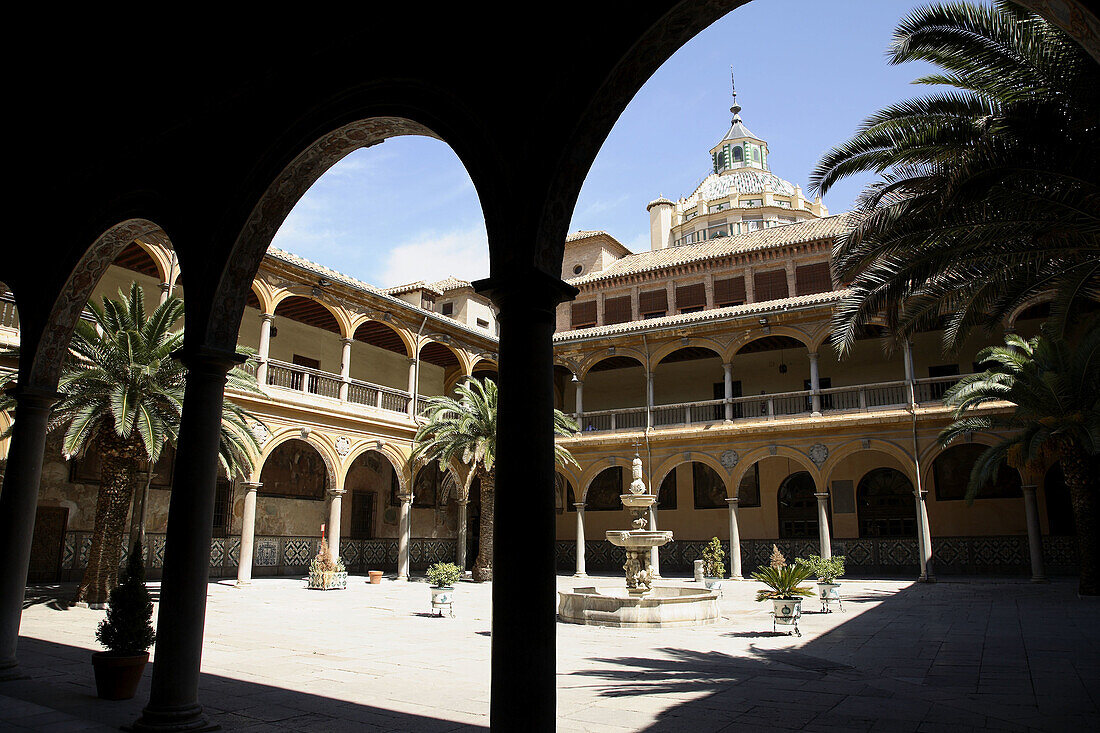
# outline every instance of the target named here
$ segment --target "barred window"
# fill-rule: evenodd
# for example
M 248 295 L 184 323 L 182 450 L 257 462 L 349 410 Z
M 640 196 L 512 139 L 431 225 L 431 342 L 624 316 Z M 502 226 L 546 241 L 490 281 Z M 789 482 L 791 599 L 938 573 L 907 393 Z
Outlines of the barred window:
M 832 290 L 830 267 L 828 262 L 824 262 L 796 267 L 796 294 L 800 296 L 817 293 L 828 292 Z
M 686 309 L 701 308 L 705 306 L 706 299 L 704 282 L 695 284 L 676 287 L 675 294 L 677 308 L 682 312 Z
M 631 297 L 630 299 L 630 295 L 605 299 L 604 304 L 604 319 L 605 325 L 610 324 L 624 323 L 632 320 L 631 303 Z
M 723 279 L 716 279 L 714 282 L 714 290 L 715 306 L 719 308 L 743 304 L 746 299 L 746 291 L 744 277 L 740 276 L 738 277 Z
M 662 313 L 667 313 L 668 307 L 667 294 L 667 290 L 663 289 L 653 291 L 641 292 L 639 298 L 639 308 L 640 312 L 643 316 L 651 314 Z
M 786 270 L 775 270 L 766 272 L 754 273 L 754 293 L 756 302 L 785 298 L 789 296 Z
M 574 302 L 571 306 L 571 327 L 574 329 L 590 327 L 596 325 L 597 321 L 597 304 L 595 300 L 581 302 Z

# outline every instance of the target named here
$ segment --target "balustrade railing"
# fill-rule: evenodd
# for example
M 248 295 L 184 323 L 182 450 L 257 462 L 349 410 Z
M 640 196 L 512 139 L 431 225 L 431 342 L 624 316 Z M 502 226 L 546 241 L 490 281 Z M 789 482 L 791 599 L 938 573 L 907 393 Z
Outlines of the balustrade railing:
M 344 382 L 338 375 L 307 367 L 269 359 L 267 363 L 266 384 L 270 386 L 341 400 L 341 393 Z M 347 382 L 346 402 L 364 405 L 388 411 L 407 413 L 410 397 L 407 392 L 350 378 Z M 245 368 L 255 375 L 258 362 L 246 362 Z
M 19 321 L 18 312 L 13 298 L 10 295 L 6 294 L 0 297 L 0 327 L 16 330 L 19 330 Z
M 654 405 L 651 409 L 653 427 L 658 428 L 705 423 L 754 419 L 773 420 L 777 418 L 812 415 L 815 407 L 815 394 L 811 389 L 793 392 L 765 394 L 683 403 Z M 820 389 L 816 393 L 816 406 L 824 414 L 908 408 L 910 402 L 909 385 L 905 380 Z M 582 432 L 645 429 L 647 408 L 638 407 L 588 412 L 575 416 Z M 915 397 L 918 404 L 940 403 L 946 390 L 959 380 L 960 376 L 917 379 L 914 384 Z

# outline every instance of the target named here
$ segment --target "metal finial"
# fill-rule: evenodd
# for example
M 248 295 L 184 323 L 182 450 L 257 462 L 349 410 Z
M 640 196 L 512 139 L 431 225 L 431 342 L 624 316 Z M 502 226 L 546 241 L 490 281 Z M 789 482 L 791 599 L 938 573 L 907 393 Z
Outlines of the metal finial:
M 733 122 L 739 121 L 739 114 L 742 108 L 737 102 L 737 95 L 732 64 L 730 68 L 731 76 L 731 87 L 733 104 L 730 109 L 730 110 L 733 115 Z

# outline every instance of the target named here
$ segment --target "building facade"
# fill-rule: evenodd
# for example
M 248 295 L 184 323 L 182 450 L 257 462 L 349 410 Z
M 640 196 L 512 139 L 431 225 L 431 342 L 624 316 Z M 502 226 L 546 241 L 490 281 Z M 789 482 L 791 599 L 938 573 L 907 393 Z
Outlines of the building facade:
M 828 340 L 833 309 L 845 290 L 835 287 L 828 257 L 846 221 L 770 170 L 768 142 L 747 129 L 734 96 L 731 127 L 710 152 L 711 171 L 690 194 L 676 201 L 661 198 L 649 203 L 651 250 L 633 254 L 606 231 L 577 231 L 566 240 L 562 276 L 581 293 L 559 307 L 554 345 L 556 406 L 576 418 L 581 432 L 563 441 L 580 465 L 560 468 L 556 489 L 559 569 L 578 573 L 621 568 L 621 551 L 603 540 L 604 532 L 630 523 L 619 499 L 630 480 L 626 469 L 636 452 L 659 499 L 653 520 L 676 537 L 656 558 L 665 571 L 687 571 L 709 538 L 737 539 L 731 572 L 746 574 L 778 545 L 789 557 L 825 551 L 845 555 L 853 572 L 1032 572 L 1070 570 L 1075 563 L 1068 498 L 1057 465 L 1040 476 L 1019 476 L 1007 469 L 970 504 L 962 496 L 973 460 L 997 436 L 975 434 L 959 445 L 940 446 L 937 435 L 951 420 L 941 396 L 960 375 L 977 370 L 976 354 L 1003 333 L 976 335 L 955 354 L 942 353 L 940 332 L 921 333 L 912 343 L 895 344 L 882 327 L 869 326 L 849 354 L 839 355 Z M 252 475 L 219 483 L 210 560 L 212 573 L 224 577 L 304 572 L 325 531 L 352 570 L 390 569 L 405 575 L 436 560 L 454 560 L 459 512 L 468 515 L 468 563 L 476 556 L 478 496 L 462 497 L 466 467 L 411 466 L 419 397 L 448 394 L 462 378 L 494 378 L 498 328 L 490 301 L 456 278 L 379 289 L 289 253 L 270 249 L 253 284 L 238 342 L 256 353 L 247 364 L 265 394 L 229 394 L 253 414 L 262 454 Z M 31 580 L 78 578 L 90 543 L 99 477 L 95 455 L 65 459 L 56 435 L 49 444 L 39 495 Z M 97 287 L 97 298 L 139 281 L 147 294 L 185 296 L 185 283 L 166 237 L 155 234 L 133 241 Z M 155 578 L 162 563 L 173 456 L 169 450 L 159 464 L 137 476 L 148 484 L 148 567 Z M 10 298 L 0 296 L 0 344 L 18 345 L 18 315 Z M 1004 328 L 1032 335 L 1045 314 L 1041 305 L 1019 312 Z

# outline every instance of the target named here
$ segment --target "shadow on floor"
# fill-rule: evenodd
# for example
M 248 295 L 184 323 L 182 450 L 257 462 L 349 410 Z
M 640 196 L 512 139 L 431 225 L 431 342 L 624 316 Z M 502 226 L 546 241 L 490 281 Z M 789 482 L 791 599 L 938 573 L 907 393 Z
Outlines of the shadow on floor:
M 219 724 L 227 731 L 415 731 L 428 733 L 458 731 L 485 731 L 489 728 L 426 716 L 410 714 L 297 691 L 202 673 L 199 684 L 199 698 L 211 722 Z M 28 637 L 19 637 L 19 658 L 30 679 L 0 682 L 0 700 L 10 698 L 75 717 L 72 730 L 80 729 L 76 721 L 84 721 L 114 728 L 135 722 L 147 702 L 153 664 L 147 665 L 136 696 L 129 701 L 107 701 L 96 698 L 90 650 Z M 9 717 L 5 703 L 0 703 L 0 730 L 37 730 L 39 726 L 33 715 L 43 715 L 41 708 L 21 723 L 20 717 Z

